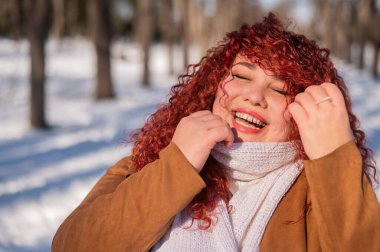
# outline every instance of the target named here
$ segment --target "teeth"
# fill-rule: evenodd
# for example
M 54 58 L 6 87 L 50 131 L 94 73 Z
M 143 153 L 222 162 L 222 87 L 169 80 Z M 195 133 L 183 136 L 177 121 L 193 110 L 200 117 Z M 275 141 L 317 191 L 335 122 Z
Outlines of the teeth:
M 240 118 L 255 124 L 262 128 L 263 127 L 266 125 L 265 123 L 261 121 L 256 118 L 244 113 L 240 112 L 235 112 L 235 117 Z
M 240 124 L 244 125 L 246 127 L 254 129 L 261 129 L 261 127 L 257 127 L 254 125 L 247 122 L 247 121 L 237 117 L 234 119 Z

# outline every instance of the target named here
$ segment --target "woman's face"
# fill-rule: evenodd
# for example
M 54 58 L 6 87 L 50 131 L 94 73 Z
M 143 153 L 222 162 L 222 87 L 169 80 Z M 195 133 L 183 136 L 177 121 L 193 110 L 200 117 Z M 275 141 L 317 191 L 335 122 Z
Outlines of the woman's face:
M 231 74 L 224 80 L 227 82 L 224 86 L 225 94 L 219 85 L 213 107 L 213 113 L 220 116 L 229 123 L 235 135 L 235 142 L 276 142 L 287 141 L 288 132 L 290 128 L 290 115 L 287 109 L 287 99 L 284 82 L 273 76 L 267 75 L 261 68 L 242 56 L 237 56 L 231 69 Z

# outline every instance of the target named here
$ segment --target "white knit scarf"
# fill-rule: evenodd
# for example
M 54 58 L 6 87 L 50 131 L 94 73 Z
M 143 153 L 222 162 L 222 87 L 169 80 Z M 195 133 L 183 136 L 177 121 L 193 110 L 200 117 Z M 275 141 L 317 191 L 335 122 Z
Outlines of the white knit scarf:
M 223 200 L 219 200 L 213 213 L 216 217 L 213 222 L 212 227 L 205 231 L 198 229 L 198 219 L 191 226 L 192 220 L 186 209 L 177 214 L 171 228 L 159 242 L 153 247 L 152 251 L 187 251 L 191 252 L 200 251 L 258 251 L 264 231 L 272 214 L 280 201 L 301 172 L 302 162 L 293 163 L 295 152 L 293 147 L 289 142 L 273 143 L 263 143 L 243 142 L 233 144 L 232 148 L 227 148 L 222 144 L 217 144 L 210 154 L 229 170 L 231 181 L 244 181 L 245 185 L 240 187 L 233 195 L 229 202 L 233 210 L 229 213 Z

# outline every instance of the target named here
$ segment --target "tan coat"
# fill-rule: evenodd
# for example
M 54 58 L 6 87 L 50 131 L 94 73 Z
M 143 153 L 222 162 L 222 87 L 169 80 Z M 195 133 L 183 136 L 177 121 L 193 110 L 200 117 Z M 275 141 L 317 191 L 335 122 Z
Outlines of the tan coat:
M 147 251 L 158 241 L 170 226 L 176 214 L 189 204 L 193 197 L 206 186 L 202 179 L 176 146 L 172 143 L 161 151 L 159 159 L 149 164 L 139 172 L 134 172 L 130 158 L 123 159 L 110 168 L 98 182 L 81 204 L 64 222 L 57 231 L 52 244 L 52 251 Z M 304 161 L 305 169 L 278 205 L 266 228 L 261 245 L 261 251 L 380 251 L 380 206 L 372 189 L 366 178 L 361 172 L 361 156 L 354 143 L 349 142 L 328 155 L 314 161 Z

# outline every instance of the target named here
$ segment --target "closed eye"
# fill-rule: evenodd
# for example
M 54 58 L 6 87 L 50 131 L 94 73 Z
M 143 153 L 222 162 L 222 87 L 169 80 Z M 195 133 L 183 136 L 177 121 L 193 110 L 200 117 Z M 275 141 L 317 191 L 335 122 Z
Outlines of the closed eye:
M 287 96 L 288 94 L 288 92 L 282 89 L 273 89 L 274 91 L 282 95 Z
M 232 74 L 230 75 L 234 78 L 246 80 L 251 80 L 249 78 L 239 74 Z

